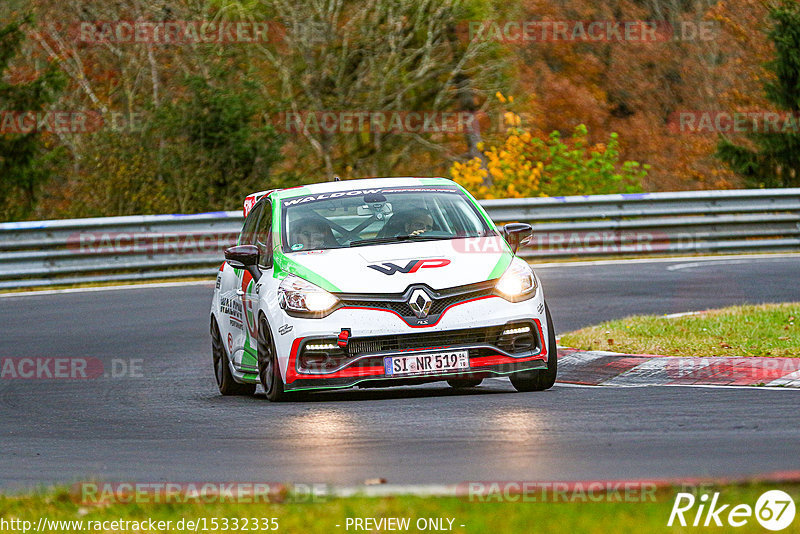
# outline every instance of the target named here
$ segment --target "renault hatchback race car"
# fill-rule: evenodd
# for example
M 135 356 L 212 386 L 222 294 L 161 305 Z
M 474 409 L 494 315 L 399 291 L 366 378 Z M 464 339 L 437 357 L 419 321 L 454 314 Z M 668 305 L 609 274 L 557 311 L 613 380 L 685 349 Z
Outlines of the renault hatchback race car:
M 518 391 L 544 390 L 554 385 L 557 369 L 555 333 L 539 279 L 526 262 L 514 255 L 521 241 L 531 234 L 530 224 L 507 223 L 501 234 L 476 200 L 458 184 L 444 178 L 385 178 L 331 182 L 252 194 L 245 199 L 245 220 L 237 245 L 225 250 L 225 260 L 218 274 L 211 307 L 211 329 L 214 372 L 222 395 L 253 394 L 259 381 L 271 401 L 283 400 L 288 392 L 353 387 L 380 387 L 446 380 L 452 387 L 475 387 L 486 377 L 507 376 Z

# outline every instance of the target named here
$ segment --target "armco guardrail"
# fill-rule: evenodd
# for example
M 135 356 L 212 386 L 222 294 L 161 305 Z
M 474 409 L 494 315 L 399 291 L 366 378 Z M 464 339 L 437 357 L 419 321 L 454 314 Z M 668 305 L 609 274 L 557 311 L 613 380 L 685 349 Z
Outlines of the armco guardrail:
M 735 252 L 759 252 L 800 250 L 800 188 L 787 189 L 772 189 L 597 195 L 592 196 L 489 200 L 482 203 L 496 223 L 523 221 L 533 223 L 535 230 L 532 240 L 520 254 L 530 259 L 619 255 L 628 256 Z
M 0 288 L 32 287 L 85 282 L 101 282 L 211 275 L 222 261 L 224 249 L 235 242 L 242 225 L 242 211 L 209 213 L 196 215 L 155 215 L 26 222 L 0 224 Z
M 552 258 L 589 258 L 594 257 L 736 252 L 800 251 L 800 188 L 771 190 L 743 190 L 607 195 L 490 200 L 481 203 L 498 225 L 516 220 L 534 224 L 534 235 L 519 254 L 533 261 Z M 242 224 L 241 211 L 188 215 L 159 215 L 10 223 L 0 224 L 0 288 L 30 287 L 91 281 L 95 282 L 211 275 L 222 261 L 223 250 L 234 242 Z

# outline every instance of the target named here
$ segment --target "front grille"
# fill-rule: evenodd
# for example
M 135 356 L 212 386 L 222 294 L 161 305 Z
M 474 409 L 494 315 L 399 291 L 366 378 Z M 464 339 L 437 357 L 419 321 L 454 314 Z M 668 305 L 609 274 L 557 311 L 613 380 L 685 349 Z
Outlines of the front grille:
M 382 350 L 382 346 L 380 341 L 368 340 L 363 340 L 356 343 L 350 343 L 348 348 L 350 352 L 355 354 L 364 353 L 380 352 Z
M 468 300 L 487 296 L 493 294 L 493 289 L 488 288 L 482 290 L 476 291 L 461 295 L 441 298 L 442 299 L 434 299 L 431 306 L 430 314 L 434 315 L 442 313 L 446 308 L 454 304 Z
M 485 289 L 458 295 L 448 296 L 440 298 L 432 298 L 432 303 L 428 315 L 431 316 L 440 314 L 448 307 L 461 302 L 487 296 L 493 294 L 493 289 Z M 409 317 L 414 316 L 414 313 L 406 301 L 364 300 L 348 300 L 343 301 L 345 305 L 350 306 L 386 309 L 393 311 L 403 317 Z
M 351 354 L 362 354 L 376 352 L 407 350 L 457 345 L 476 344 L 485 344 L 496 345 L 504 326 L 484 328 L 456 330 L 436 332 L 381 336 L 365 338 L 351 338 L 348 345 L 348 349 Z
M 448 307 L 458 303 L 494 294 L 494 282 L 482 282 L 484 283 L 473 284 L 437 291 L 424 287 L 432 301 L 428 316 L 435 316 L 441 314 Z M 411 286 L 403 294 L 376 295 L 342 294 L 337 295 L 342 303 L 346 306 L 375 308 L 391 310 L 402 317 L 414 317 L 415 315 L 408 303 L 412 291 L 423 286 Z

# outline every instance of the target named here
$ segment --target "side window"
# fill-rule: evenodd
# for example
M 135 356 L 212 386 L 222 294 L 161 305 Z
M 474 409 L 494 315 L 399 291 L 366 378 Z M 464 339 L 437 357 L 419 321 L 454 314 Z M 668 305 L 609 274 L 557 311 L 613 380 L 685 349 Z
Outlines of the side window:
M 260 255 L 261 265 L 268 267 L 272 265 L 272 234 L 271 230 L 272 224 L 272 211 L 270 201 L 263 201 L 263 214 L 258 224 L 255 243 L 259 249 Z
M 264 203 L 258 203 L 252 210 L 245 221 L 238 244 L 243 245 L 247 245 L 254 244 L 255 234 L 256 229 L 259 218 L 263 210 Z

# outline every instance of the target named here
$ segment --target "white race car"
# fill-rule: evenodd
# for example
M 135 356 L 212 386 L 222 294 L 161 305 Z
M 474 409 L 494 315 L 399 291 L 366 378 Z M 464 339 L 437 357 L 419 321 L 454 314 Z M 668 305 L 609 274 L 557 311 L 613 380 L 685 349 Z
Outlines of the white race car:
M 354 387 L 382 387 L 446 380 L 452 387 L 475 387 L 486 377 L 507 376 L 518 391 L 544 390 L 554 385 L 557 369 L 555 333 L 539 279 L 527 263 L 514 255 L 521 241 L 531 234 L 531 225 L 512 222 L 499 231 L 476 200 L 458 184 L 444 178 L 384 178 L 330 182 L 256 193 L 245 198 L 245 222 L 237 245 L 228 249 L 217 277 L 211 308 L 211 329 L 214 372 L 222 395 L 253 394 L 260 381 L 270 401 L 284 400 L 289 392 Z

